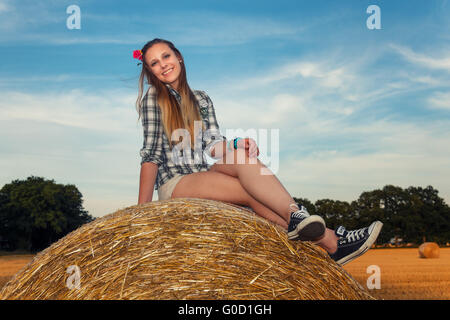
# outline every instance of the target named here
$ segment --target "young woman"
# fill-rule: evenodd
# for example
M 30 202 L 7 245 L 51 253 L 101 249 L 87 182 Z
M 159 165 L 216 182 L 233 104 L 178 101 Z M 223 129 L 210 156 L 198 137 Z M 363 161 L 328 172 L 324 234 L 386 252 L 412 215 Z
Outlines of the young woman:
M 259 152 L 256 142 L 249 138 L 238 138 L 228 141 L 220 133 L 211 99 L 205 92 L 190 89 L 187 80 L 184 59 L 180 52 L 169 40 L 155 39 L 145 44 L 142 50 L 134 50 L 134 57 L 142 61 L 142 69 L 139 81 L 139 93 L 136 105 L 144 130 L 144 144 L 140 152 L 141 160 L 140 182 L 138 204 L 152 201 L 154 188 L 158 190 L 159 201 L 174 198 L 199 198 L 216 200 L 251 207 L 255 213 L 283 227 L 291 240 L 312 241 L 326 250 L 334 260 L 341 264 L 345 264 L 367 251 L 375 241 L 383 224 L 377 220 L 368 227 L 350 231 L 341 226 L 334 230 L 326 228 L 324 220 L 319 216 L 309 214 L 305 207 L 297 205 L 293 199 L 274 174 L 260 174 L 270 170 L 257 159 Z M 217 160 L 212 166 L 207 163 L 204 153 Z M 144 97 L 144 80 L 148 81 L 149 87 Z

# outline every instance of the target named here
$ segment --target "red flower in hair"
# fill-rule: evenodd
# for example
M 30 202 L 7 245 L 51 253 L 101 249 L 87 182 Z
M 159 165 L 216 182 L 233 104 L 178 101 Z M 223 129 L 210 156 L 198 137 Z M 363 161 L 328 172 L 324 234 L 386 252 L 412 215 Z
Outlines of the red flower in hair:
M 133 58 L 137 59 L 142 61 L 143 60 L 142 55 L 142 51 L 140 50 L 134 50 L 133 53 Z

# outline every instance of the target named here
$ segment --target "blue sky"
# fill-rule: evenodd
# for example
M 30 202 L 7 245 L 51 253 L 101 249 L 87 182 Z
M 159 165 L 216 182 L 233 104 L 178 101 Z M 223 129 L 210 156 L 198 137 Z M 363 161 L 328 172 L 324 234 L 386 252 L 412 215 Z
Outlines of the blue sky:
M 238 129 L 279 130 L 279 166 L 276 174 L 292 196 L 316 199 L 356 200 L 361 193 L 391 184 L 403 187 L 432 185 L 440 191 L 440 196 L 450 203 L 450 6 L 448 0 L 410 1 L 228 1 L 67 1 L 59 0 L 27 1 L 0 0 L 0 181 L 0 185 L 32 175 L 76 185 L 84 196 L 84 206 L 93 216 L 100 216 L 137 203 L 142 132 L 134 106 L 139 68 L 131 53 L 155 37 L 171 40 L 184 55 L 190 86 L 207 92 L 213 101 L 223 135 Z M 77 4 L 81 11 L 81 29 L 68 30 L 66 7 Z M 369 5 L 378 5 L 381 11 L 381 29 L 369 30 L 365 22 L 371 14 L 365 13 Z

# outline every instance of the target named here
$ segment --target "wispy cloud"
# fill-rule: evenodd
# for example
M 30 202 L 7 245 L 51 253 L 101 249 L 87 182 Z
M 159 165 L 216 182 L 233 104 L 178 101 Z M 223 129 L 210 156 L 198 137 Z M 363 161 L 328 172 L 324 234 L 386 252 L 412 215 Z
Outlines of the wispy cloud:
M 59 34 L 43 33 L 27 33 L 26 35 L 22 35 L 18 37 L 13 35 L 5 35 L 0 38 L 0 41 L 8 42 L 24 41 L 28 43 L 37 43 L 49 45 L 75 45 L 79 44 L 94 45 L 101 45 L 108 44 L 123 45 L 141 43 L 148 41 L 148 37 L 143 36 L 126 34 L 104 35 L 85 35 L 87 36 L 79 35 L 68 35 L 63 33 Z
M 304 31 L 307 27 L 285 21 L 281 21 L 264 16 L 258 17 L 241 14 L 229 14 L 216 11 L 204 10 L 197 10 L 177 12 L 177 10 L 156 14 L 150 10 L 147 16 L 137 15 L 128 16 L 111 14 L 86 14 L 85 18 L 97 22 L 108 23 L 120 29 L 122 25 L 130 26 L 130 22 L 137 30 L 150 29 L 156 34 L 164 34 L 165 37 L 170 39 L 175 43 L 182 46 L 186 45 L 193 46 L 234 45 L 269 37 L 275 37 L 292 36 L 297 35 Z M 149 33 L 140 31 L 130 35 L 132 39 L 136 37 L 148 40 Z
M 234 45 L 268 37 L 293 36 L 303 31 L 305 27 L 283 21 L 279 21 L 266 17 L 255 17 L 231 15 L 212 11 L 172 12 L 166 12 L 162 15 L 150 11 L 147 16 L 133 14 L 129 15 L 105 14 L 94 13 L 81 11 L 82 29 L 68 34 L 65 26 L 66 14 L 61 11 L 61 5 L 50 7 L 44 3 L 40 4 L 32 2 L 18 10 L 13 10 L 7 3 L 3 5 L 4 10 L 9 10 L 13 12 L 3 16 L 0 25 L 0 30 L 4 31 L 0 37 L 0 42 L 12 42 L 23 41 L 59 45 L 84 44 L 126 44 L 145 43 L 151 36 L 149 29 L 154 36 L 163 34 L 179 45 L 211 46 L 216 45 Z M 91 23 L 91 27 L 98 26 L 98 31 L 94 33 L 83 30 L 83 25 Z M 51 30 L 40 28 L 49 25 L 60 26 Z M 108 29 L 103 28 L 105 24 L 115 27 Z
M 4 1 L 0 2 L 0 31 L 2 32 L 0 40 L 7 39 L 14 40 L 9 36 L 14 35 L 20 40 L 25 35 L 27 31 L 33 31 L 49 25 L 59 24 L 63 26 L 67 16 L 63 10 L 61 2 L 49 1 L 35 2 L 37 1 L 27 1 L 20 2 Z
M 193 60 L 196 68 L 204 62 L 219 61 L 209 76 L 196 78 L 198 89 L 206 90 L 214 102 L 218 119 L 224 134 L 227 129 L 280 129 L 280 169 L 278 175 L 292 195 L 317 199 L 326 197 L 352 201 L 363 191 L 390 183 L 404 186 L 430 184 L 439 189 L 449 203 L 450 192 L 448 159 L 450 155 L 445 146 L 450 144 L 450 118 L 443 116 L 450 108 L 450 53 L 443 43 L 432 43 L 434 37 L 424 43 L 402 38 L 395 29 L 369 33 L 356 29 L 356 24 L 364 28 L 364 11 L 358 12 L 342 3 L 342 9 L 331 13 L 313 8 L 317 18 L 311 18 L 308 4 L 303 17 L 293 21 L 292 14 L 264 12 L 259 13 L 229 7 L 226 11 L 179 9 L 175 6 L 168 12 L 160 8 L 140 12 L 110 8 L 88 1 L 82 3 L 82 29 L 68 32 L 65 25 L 67 2 L 56 0 L 41 2 L 27 0 L 23 2 L 0 0 L 0 43 L 8 49 L 10 44 L 53 49 L 50 45 L 74 45 L 74 55 L 80 54 L 80 60 L 73 59 L 73 65 L 103 44 L 143 44 L 154 36 L 170 39 L 177 45 L 189 48 L 191 54 L 201 51 L 201 62 Z M 142 132 L 134 106 L 137 90 L 103 90 L 103 80 L 88 89 L 65 90 L 60 88 L 87 88 L 92 79 L 104 80 L 102 73 L 110 67 L 98 61 L 83 64 L 79 74 L 70 74 L 66 68 L 41 68 L 47 62 L 44 58 L 35 62 L 34 76 L 21 78 L 21 71 L 8 69 L 6 75 L 17 75 L 1 81 L 0 96 L 0 134 L 7 138 L 1 140 L 1 183 L 35 174 L 77 184 L 87 200 L 88 207 L 96 215 L 105 214 L 136 200 L 139 169 L 138 151 L 142 144 Z M 247 66 L 239 60 L 236 48 L 243 48 L 260 59 L 262 64 Z M 233 66 L 245 71 L 235 75 L 220 60 L 228 54 L 234 58 Z M 25 82 L 39 89 L 36 93 L 18 90 Z M 396 22 L 411 30 L 408 16 Z M 430 34 L 437 27 L 420 31 L 421 37 Z M 123 63 L 112 54 L 107 63 Z M 5 50 L 6 59 L 13 57 L 13 50 Z M 440 31 L 449 29 L 445 22 Z M 196 71 L 191 64 L 190 76 Z M 391 42 L 400 37 L 400 44 Z M 54 84 L 57 90 L 49 89 Z
M 431 96 L 428 100 L 428 103 L 431 108 L 447 110 L 450 111 L 450 92 L 437 92 Z
M 411 78 L 409 74 L 390 66 L 380 68 L 372 63 L 384 52 L 375 52 L 373 56 L 348 57 L 343 52 L 342 56 L 335 51 L 313 57 L 298 58 L 279 66 L 262 68 L 256 74 L 246 78 L 240 77 L 238 82 L 234 79 L 228 81 L 224 80 L 214 94 L 219 98 L 218 103 L 224 110 L 218 111 L 230 116 L 235 113 L 246 115 L 240 119 L 250 119 L 262 126 L 276 123 L 293 124 L 301 118 L 303 128 L 314 122 L 321 125 L 314 126 L 315 130 L 324 131 L 323 127 L 331 121 L 342 123 L 347 118 L 359 114 L 366 109 L 374 109 L 377 104 L 397 96 L 418 90 L 426 84 L 430 87 L 443 84 L 433 78 L 424 76 L 418 76 Z M 234 124 L 243 122 L 235 119 Z
M 7 12 L 12 10 L 11 5 L 9 2 L 10 1 L 4 0 L 0 0 L 0 14 L 3 13 Z
M 12 91 L 1 91 L 2 99 L 0 103 L 0 134 L 3 138 L 0 143 L 1 156 L 0 161 L 1 172 L 0 183 L 7 183 L 14 179 L 23 179 L 31 175 L 50 177 L 60 183 L 71 183 L 76 185 L 84 196 L 86 209 L 95 216 L 101 216 L 112 212 L 118 208 L 135 204 L 137 200 L 136 182 L 138 178 L 140 158 L 139 151 L 142 145 L 142 131 L 134 108 L 135 94 L 120 90 L 100 90 L 95 93 L 79 90 L 35 93 Z
M 96 80 L 96 81 L 103 80 L 111 80 L 111 76 L 97 75 L 92 75 L 70 74 L 57 74 L 53 75 L 41 75 L 19 76 L 10 76 L 6 78 L 0 78 L 0 85 L 15 85 L 28 83 L 33 82 L 43 83 L 43 82 L 47 83 L 51 83 L 53 82 L 57 83 L 61 83 L 77 81 Z
M 137 116 L 130 111 L 133 107 L 135 96 L 132 94 L 120 94 L 116 92 L 106 91 L 102 93 L 92 94 L 76 89 L 66 92 L 33 94 L 16 91 L 2 92 L 2 101 L 0 104 L 0 120 L 5 120 L 18 119 L 54 123 L 60 125 L 102 131 L 127 131 L 130 123 L 136 122 Z
M 235 84 L 235 89 L 240 90 L 245 90 L 251 87 L 270 85 L 282 81 L 294 81 L 300 79 L 308 79 L 308 81 L 317 80 L 321 86 L 331 88 L 340 88 L 345 85 L 352 76 L 351 71 L 347 66 L 339 66 L 330 62 L 322 61 L 302 60 L 300 61 L 293 61 L 277 67 L 272 70 L 261 70 L 259 75 L 245 79 L 240 79 L 238 83 Z
M 182 45 L 192 45 L 203 46 L 240 44 L 259 39 L 276 36 L 278 38 L 285 36 L 292 36 L 301 33 L 306 27 L 275 20 L 267 17 L 253 17 L 223 14 L 215 12 L 194 12 L 191 14 L 179 14 L 154 17 L 155 21 L 164 26 L 164 31 L 175 39 L 173 40 Z M 180 30 L 184 30 L 181 37 Z
M 418 53 L 407 47 L 391 44 L 391 48 L 402 56 L 410 62 L 429 68 L 434 69 L 450 71 L 450 49 L 444 49 L 440 57 L 437 57 L 420 53 Z
M 362 191 L 382 187 L 389 183 L 405 186 L 430 184 L 438 188 L 449 202 L 450 185 L 444 177 L 450 175 L 450 169 L 447 164 L 450 152 L 441 146 L 450 144 L 450 118 L 439 117 L 435 119 L 412 118 L 408 110 L 401 105 L 379 110 L 375 106 L 392 103 L 393 99 L 426 90 L 441 88 L 444 83 L 449 81 L 447 73 L 435 73 L 431 76 L 417 68 L 410 68 L 405 72 L 401 63 L 381 67 L 374 63 L 378 59 L 368 56 L 358 59 L 345 60 L 336 55 L 300 58 L 279 66 L 259 70 L 257 75 L 239 79 L 239 84 L 232 81 L 213 90 L 213 98 L 222 128 L 280 128 L 280 178 L 293 195 L 318 199 L 326 197 L 349 200 L 356 199 Z M 446 109 L 450 107 L 450 96 L 448 92 L 437 92 L 422 100 L 428 104 L 421 105 L 421 101 L 417 101 L 417 107 L 424 110 L 428 107 Z M 391 116 L 395 112 L 405 115 L 399 119 Z M 380 59 L 390 51 L 382 51 Z
M 303 195 L 311 199 L 329 198 L 347 200 L 355 200 L 362 191 L 380 188 L 387 184 L 400 185 L 404 187 L 415 185 L 423 186 L 432 185 L 440 191 L 449 202 L 450 186 L 446 177 L 450 176 L 450 169 L 448 165 L 449 151 L 441 146 L 450 144 L 450 132 L 444 127 L 450 125 L 449 121 L 439 124 L 426 124 L 422 126 L 397 122 L 378 121 L 370 125 L 363 126 L 355 124 L 351 126 L 342 126 L 339 141 L 343 143 L 328 147 L 329 149 L 305 154 L 298 156 L 288 156 L 288 159 L 282 159 L 280 169 L 280 177 L 292 194 L 297 195 Z M 362 153 L 351 148 L 344 147 L 345 141 L 353 136 L 359 136 L 360 143 L 365 145 L 367 149 Z

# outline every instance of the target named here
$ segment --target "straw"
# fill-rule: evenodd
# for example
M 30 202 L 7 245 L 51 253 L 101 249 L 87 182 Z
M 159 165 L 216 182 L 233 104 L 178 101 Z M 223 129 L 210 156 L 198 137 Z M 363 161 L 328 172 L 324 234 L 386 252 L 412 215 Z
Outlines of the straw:
M 211 200 L 183 198 L 142 204 L 122 209 L 84 225 L 36 255 L 32 261 L 12 278 L 0 292 L 0 299 L 199 299 L 248 299 L 257 300 L 280 299 L 373 299 L 373 297 L 322 250 L 310 242 L 291 241 L 287 239 L 285 230 L 239 206 Z M 79 289 L 69 285 L 76 275 L 67 272 L 69 266 L 78 266 L 81 275 Z

